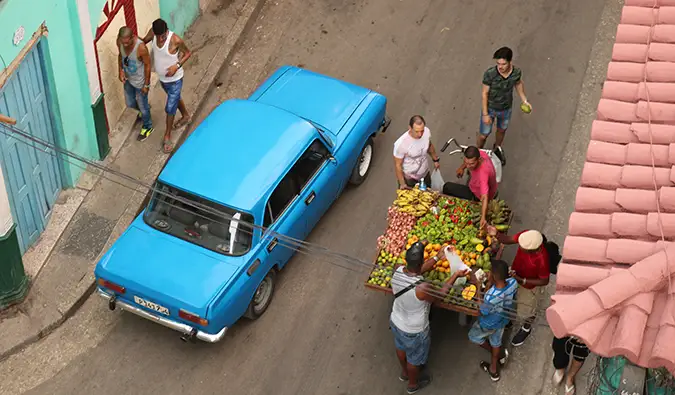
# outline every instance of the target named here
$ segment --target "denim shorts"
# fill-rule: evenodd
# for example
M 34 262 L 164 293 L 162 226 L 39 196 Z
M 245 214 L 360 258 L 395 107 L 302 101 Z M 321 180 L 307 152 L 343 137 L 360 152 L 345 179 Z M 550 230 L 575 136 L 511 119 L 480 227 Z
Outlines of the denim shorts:
M 512 109 L 510 109 L 499 111 L 491 109 L 488 109 L 488 114 L 493 121 L 488 125 L 485 124 L 481 114 L 480 129 L 480 134 L 484 136 L 489 136 L 492 130 L 492 126 L 496 124 L 497 129 L 506 130 L 508 127 L 509 123 L 512 113 Z
M 397 328 L 390 320 L 390 326 L 394 336 L 395 345 L 396 349 L 403 351 L 406 355 L 407 362 L 414 366 L 420 366 L 426 364 L 428 358 L 430 346 L 430 333 L 429 328 L 419 333 L 407 333 Z
M 177 111 L 178 105 L 181 98 L 181 92 L 183 83 L 183 79 L 172 82 L 165 83 L 160 81 L 162 87 L 167 94 L 167 100 L 165 108 L 166 113 L 170 115 L 175 115 Z
M 477 320 L 473 325 L 469 332 L 468 336 L 470 341 L 476 344 L 481 345 L 488 339 L 491 347 L 497 347 L 501 347 L 504 328 L 492 329 L 485 329 L 481 327 Z

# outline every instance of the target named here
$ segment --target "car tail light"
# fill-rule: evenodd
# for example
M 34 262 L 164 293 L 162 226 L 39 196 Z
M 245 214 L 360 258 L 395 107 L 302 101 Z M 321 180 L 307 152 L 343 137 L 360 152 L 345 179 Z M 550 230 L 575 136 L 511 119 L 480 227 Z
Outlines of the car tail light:
M 180 318 L 182 318 L 186 320 L 202 326 L 207 326 L 208 324 L 208 320 L 204 319 L 193 313 L 191 313 L 182 309 L 180 309 L 178 314 Z
M 125 287 L 116 284 L 102 278 L 98 278 L 98 284 L 102 287 L 106 288 L 120 294 L 124 294 L 125 292 Z

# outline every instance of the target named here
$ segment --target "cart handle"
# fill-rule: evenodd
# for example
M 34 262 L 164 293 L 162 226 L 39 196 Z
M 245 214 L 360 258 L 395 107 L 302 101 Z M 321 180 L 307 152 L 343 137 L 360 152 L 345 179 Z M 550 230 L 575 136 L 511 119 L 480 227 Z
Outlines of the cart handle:
M 455 138 L 450 138 L 450 139 L 446 141 L 440 151 L 445 152 L 451 143 L 455 143 L 453 144 L 458 148 L 449 152 L 448 151 L 448 155 L 453 155 L 459 153 L 463 153 L 465 149 L 469 146 L 459 144 L 456 140 Z M 482 149 L 480 150 L 484 152 L 489 155 L 488 156 L 492 155 L 493 151 L 488 149 Z

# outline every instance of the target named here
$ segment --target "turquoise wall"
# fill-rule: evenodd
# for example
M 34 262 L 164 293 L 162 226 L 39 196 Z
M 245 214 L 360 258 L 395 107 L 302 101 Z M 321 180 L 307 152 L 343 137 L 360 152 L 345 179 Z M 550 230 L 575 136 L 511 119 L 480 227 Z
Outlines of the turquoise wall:
M 44 20 L 49 32 L 48 37 L 42 38 L 45 49 L 45 69 L 50 86 L 57 138 L 62 147 L 87 158 L 96 159 L 98 154 L 94 124 L 90 103 L 87 73 L 85 68 L 83 47 L 75 0 L 3 0 L 0 4 L 0 53 L 7 64 L 12 62 Z M 84 166 L 73 159 L 68 159 L 75 164 L 61 162 L 66 184 L 71 187 L 76 183 L 83 171 L 79 166 Z M 25 39 L 15 47 L 11 41 L 16 29 L 21 26 L 25 27 Z M 0 62 L 0 71 L 6 66 Z
M 200 13 L 199 6 L 199 0 L 159 0 L 160 8 L 160 17 L 166 21 L 170 29 L 179 35 L 183 35 L 188 28 L 194 21 Z

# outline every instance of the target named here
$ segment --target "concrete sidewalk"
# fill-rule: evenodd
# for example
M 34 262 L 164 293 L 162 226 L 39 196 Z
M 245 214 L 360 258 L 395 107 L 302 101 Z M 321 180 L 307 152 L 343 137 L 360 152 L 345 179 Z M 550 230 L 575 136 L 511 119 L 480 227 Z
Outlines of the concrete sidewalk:
M 99 174 L 99 170 L 88 168 L 76 187 L 62 192 L 47 229 L 36 244 L 24 256 L 26 270 L 31 279 L 29 295 L 23 303 L 4 312 L 0 318 L 0 361 L 48 334 L 73 315 L 95 288 L 93 270 L 99 258 L 130 224 L 144 199 L 147 191 L 135 184 L 110 174 Z M 183 97 L 192 116 L 196 119 L 209 92 L 218 82 L 215 77 L 227 66 L 245 33 L 256 19 L 265 0 L 245 0 L 214 1 L 183 36 L 194 55 L 186 64 Z M 136 121 L 136 113 L 127 109 L 110 135 L 112 151 L 102 164 L 147 183 L 153 183 L 169 156 L 162 152 L 161 145 L 165 122 L 164 106 L 166 95 L 156 83 L 149 94 L 155 131 L 151 137 L 142 143 L 136 140 L 140 126 Z M 191 122 L 186 126 L 173 132 L 173 142 L 177 141 L 193 126 Z

